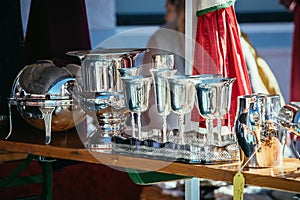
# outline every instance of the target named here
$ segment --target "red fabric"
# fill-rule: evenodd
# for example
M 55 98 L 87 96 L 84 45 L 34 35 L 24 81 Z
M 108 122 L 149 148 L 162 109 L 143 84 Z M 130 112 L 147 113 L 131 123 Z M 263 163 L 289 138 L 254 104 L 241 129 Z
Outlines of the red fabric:
M 113 200 L 136 200 L 140 199 L 140 195 L 144 186 L 137 185 L 133 183 L 126 172 L 122 172 L 104 165 L 84 163 L 80 163 L 72 165 L 53 171 L 53 199 L 58 199 L 71 200 L 75 199 L 86 200 L 90 199 Z M 29 185 L 6 188 L 0 191 L 0 199 L 4 200 L 7 199 L 14 199 L 27 197 L 41 194 L 42 188 L 41 184 L 33 184 Z M 33 161 L 19 176 L 25 176 L 40 175 L 42 172 L 41 167 L 37 161 Z M 0 179 L 5 178 L 13 169 L 19 165 L 21 161 L 12 162 L 0 163 Z
M 299 90 L 300 82 L 300 54 L 299 56 L 300 48 L 300 5 L 297 5 L 294 11 L 294 33 L 293 40 L 292 55 L 292 59 L 291 78 L 291 82 L 290 97 L 290 101 L 300 101 L 300 88 Z
M 233 6 L 230 7 L 211 12 L 198 17 L 198 24 L 197 29 L 194 62 L 193 74 L 216 73 L 220 73 L 225 77 L 236 78 L 236 80 L 233 84 L 232 91 L 232 100 L 229 115 L 230 126 L 232 127 L 234 123 L 234 117 L 236 113 L 237 105 L 237 98 L 238 96 L 252 93 L 250 82 L 246 65 L 242 51 L 239 32 L 235 12 Z M 203 126 L 204 119 L 199 119 L 198 111 L 194 110 L 192 114 L 192 120 L 196 121 L 200 120 L 200 126 Z
M 25 39 L 24 50 L 24 65 L 30 64 L 42 59 L 52 59 L 59 66 L 63 66 L 70 63 L 76 63 L 77 59 L 70 56 L 65 55 L 66 51 L 89 49 L 91 49 L 90 37 L 89 32 L 86 12 L 85 1 L 81 0 L 32 0 L 31 4 L 27 30 Z

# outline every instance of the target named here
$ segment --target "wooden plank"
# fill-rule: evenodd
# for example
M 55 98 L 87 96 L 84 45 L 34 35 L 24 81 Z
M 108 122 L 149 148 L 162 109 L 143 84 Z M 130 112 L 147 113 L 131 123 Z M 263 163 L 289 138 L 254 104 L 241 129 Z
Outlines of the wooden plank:
M 22 160 L 26 158 L 27 156 L 27 154 L 21 153 L 10 152 L 6 152 L 2 151 L 1 153 L 0 151 L 0 163 L 3 162 L 13 161 Z
M 109 151 L 97 152 L 90 151 L 84 148 L 80 139 L 76 133 L 58 133 L 53 135 L 51 144 L 47 145 L 43 144 L 43 135 L 34 132 L 30 133 L 26 133 L 26 137 L 16 134 L 9 140 L 11 141 L 0 140 L 0 151 L 5 151 L 37 155 L 41 156 L 85 162 L 110 165 L 114 168 L 133 168 L 143 170 L 155 171 L 167 173 L 221 181 L 232 182 L 234 174 L 241 168 L 240 162 L 214 165 L 188 164 L 184 163 L 172 162 L 127 156 L 115 154 Z M 252 169 L 244 169 L 243 173 L 246 180 L 246 184 L 268 188 L 293 192 L 300 192 L 300 161 L 297 159 L 286 158 L 283 163 L 283 167 L 274 168 Z

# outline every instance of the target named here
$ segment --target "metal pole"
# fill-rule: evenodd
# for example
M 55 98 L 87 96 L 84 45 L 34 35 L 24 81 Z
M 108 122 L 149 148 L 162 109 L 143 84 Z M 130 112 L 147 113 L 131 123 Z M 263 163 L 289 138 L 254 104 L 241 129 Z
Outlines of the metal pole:
M 200 200 L 200 179 L 198 178 L 191 178 L 193 179 L 189 179 L 185 180 L 185 200 Z

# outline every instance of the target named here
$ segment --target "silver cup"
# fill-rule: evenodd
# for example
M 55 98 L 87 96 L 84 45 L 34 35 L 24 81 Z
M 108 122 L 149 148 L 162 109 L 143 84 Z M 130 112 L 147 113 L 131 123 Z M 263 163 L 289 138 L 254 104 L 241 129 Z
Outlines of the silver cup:
M 166 123 L 167 117 L 171 112 L 170 99 L 170 91 L 167 79 L 165 78 L 174 76 L 177 70 L 173 69 L 151 69 L 150 71 L 152 75 L 154 82 L 155 88 L 154 86 L 155 91 L 156 103 L 158 113 L 162 116 L 163 120 L 163 142 L 167 142 L 167 121 Z
M 136 76 L 140 75 L 141 67 L 140 65 L 139 67 L 125 68 L 119 68 L 118 70 L 120 77 Z
M 190 82 L 189 76 L 183 76 L 178 75 L 171 77 L 167 77 L 170 89 L 170 98 L 171 108 L 174 113 L 178 114 L 179 118 L 179 143 L 184 144 L 184 116 L 192 110 L 194 104 L 195 96 L 195 90 L 194 86 L 191 81 Z
M 175 68 L 174 55 L 175 54 L 156 54 L 152 56 L 152 65 L 154 69 L 165 69 L 163 68 L 173 69 Z
M 230 107 L 231 97 L 232 85 L 236 78 L 212 78 L 210 79 L 200 79 L 196 83 L 194 80 L 194 84 L 196 89 L 196 106 L 198 109 L 200 115 L 206 119 L 207 135 L 208 144 L 215 144 L 213 130 L 213 119 L 218 119 L 217 130 L 218 138 L 216 143 L 220 146 L 222 142 L 221 135 L 222 137 L 221 126 L 221 119 L 225 114 L 229 112 Z
M 140 117 L 142 112 L 144 112 L 148 109 L 149 103 L 149 97 L 151 86 L 152 81 L 152 77 L 134 76 L 130 76 L 128 77 L 122 77 L 121 79 L 123 83 L 125 102 L 126 107 L 130 110 L 131 113 L 137 113 L 138 117 L 138 133 L 137 138 L 140 139 L 141 137 L 141 119 Z M 133 136 L 135 136 L 134 132 L 134 128 L 133 131 Z M 134 118 L 131 119 L 134 120 Z

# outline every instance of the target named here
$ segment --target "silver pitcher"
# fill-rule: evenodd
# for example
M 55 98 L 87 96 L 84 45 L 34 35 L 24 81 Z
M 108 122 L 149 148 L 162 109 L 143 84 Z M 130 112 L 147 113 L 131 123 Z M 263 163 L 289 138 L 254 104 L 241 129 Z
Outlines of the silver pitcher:
M 281 165 L 285 136 L 285 132 L 278 127 L 276 117 L 281 107 L 279 95 L 259 94 L 251 94 L 253 95 L 238 96 L 238 105 L 235 122 L 234 129 L 238 142 L 244 156 L 243 159 L 247 167 L 272 167 Z

